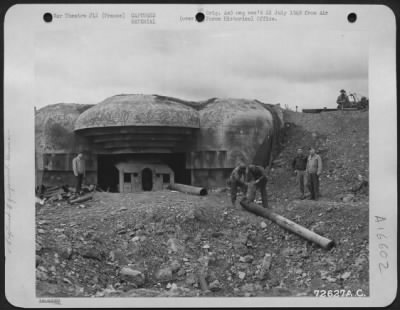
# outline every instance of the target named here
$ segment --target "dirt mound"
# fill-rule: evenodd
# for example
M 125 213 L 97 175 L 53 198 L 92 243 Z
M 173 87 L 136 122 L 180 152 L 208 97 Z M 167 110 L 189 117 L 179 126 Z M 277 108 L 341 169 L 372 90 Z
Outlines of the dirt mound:
M 307 151 L 310 146 L 314 147 L 321 156 L 323 163 L 323 171 L 320 179 L 322 196 L 330 199 L 339 200 L 350 194 L 355 194 L 354 199 L 368 200 L 368 190 L 353 192 L 359 184 L 358 176 L 361 175 L 364 180 L 368 181 L 369 173 L 369 155 L 368 112 L 353 111 L 349 112 L 340 111 L 332 112 L 326 112 L 318 114 L 298 113 L 286 110 L 284 115 L 285 123 L 285 140 L 282 151 L 276 159 L 270 174 L 271 181 L 270 193 L 273 195 L 280 192 L 291 198 L 299 195 L 295 182 L 295 177 L 291 167 L 291 163 L 296 153 L 297 148 L 302 147 Z

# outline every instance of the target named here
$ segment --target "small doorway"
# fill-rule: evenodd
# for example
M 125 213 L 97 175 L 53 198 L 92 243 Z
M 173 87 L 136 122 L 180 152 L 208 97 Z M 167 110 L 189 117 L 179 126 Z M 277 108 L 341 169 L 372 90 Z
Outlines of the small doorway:
M 152 174 L 152 170 L 148 168 L 146 168 L 142 170 L 142 187 L 143 191 L 151 191 L 153 187 L 153 181 Z

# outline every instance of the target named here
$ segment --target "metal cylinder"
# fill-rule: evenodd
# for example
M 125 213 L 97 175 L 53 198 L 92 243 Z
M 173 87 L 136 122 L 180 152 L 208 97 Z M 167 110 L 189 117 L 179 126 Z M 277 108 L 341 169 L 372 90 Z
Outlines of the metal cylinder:
M 259 206 L 245 199 L 241 199 L 240 203 L 246 210 L 255 214 L 269 219 L 281 227 L 287 230 L 300 236 L 307 240 L 315 243 L 325 249 L 331 249 L 334 245 L 334 241 L 321 236 L 294 222 L 289 220 L 282 216 L 275 213 L 268 209 Z
M 186 193 L 193 194 L 197 195 L 204 196 L 208 194 L 207 189 L 200 187 L 196 187 L 194 186 L 177 183 L 174 183 L 169 185 L 169 189 L 174 190 L 175 190 Z

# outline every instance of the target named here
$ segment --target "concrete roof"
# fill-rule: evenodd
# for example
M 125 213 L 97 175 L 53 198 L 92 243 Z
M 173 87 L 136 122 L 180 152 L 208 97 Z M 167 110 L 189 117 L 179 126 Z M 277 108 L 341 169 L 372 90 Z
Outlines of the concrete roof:
M 157 126 L 176 127 L 199 128 L 199 116 L 198 111 L 188 105 L 184 104 L 181 100 L 176 100 L 172 98 L 153 95 L 149 95 L 131 94 L 127 95 L 123 94 L 110 97 L 82 113 L 75 123 L 75 130 L 90 128 L 122 126 Z

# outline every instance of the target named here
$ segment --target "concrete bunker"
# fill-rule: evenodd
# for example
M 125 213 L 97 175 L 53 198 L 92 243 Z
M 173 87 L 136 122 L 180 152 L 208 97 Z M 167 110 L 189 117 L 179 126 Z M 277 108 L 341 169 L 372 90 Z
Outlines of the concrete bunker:
M 36 185 L 43 185 L 47 186 L 68 184 L 74 186 L 75 181 L 71 167 L 71 161 L 78 152 L 84 152 L 87 167 L 85 184 L 97 184 L 103 191 L 118 192 L 131 192 L 159 190 L 173 183 L 191 185 L 208 189 L 217 187 L 226 186 L 226 180 L 238 161 L 257 164 L 266 167 L 270 162 L 277 144 L 283 123 L 281 109 L 277 106 L 263 103 L 256 100 L 217 98 L 196 102 L 156 95 L 133 95 L 115 95 L 95 105 L 59 104 L 47 106 L 37 111 L 35 116 L 36 158 Z

